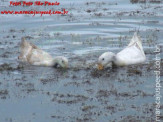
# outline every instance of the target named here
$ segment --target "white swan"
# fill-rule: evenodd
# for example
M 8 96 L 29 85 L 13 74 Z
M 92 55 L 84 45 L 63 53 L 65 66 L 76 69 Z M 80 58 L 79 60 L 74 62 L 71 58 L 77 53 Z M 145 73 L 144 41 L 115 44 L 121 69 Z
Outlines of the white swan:
M 68 66 L 68 59 L 62 56 L 58 56 L 54 58 L 46 52 L 40 49 L 36 46 L 31 43 L 28 42 L 24 39 L 26 38 L 22 38 L 21 44 L 20 47 L 20 56 L 17 58 L 24 62 L 28 62 L 30 64 L 34 65 L 47 66 L 51 66 L 58 67 L 67 68 Z
M 139 64 L 145 62 L 146 58 L 145 54 L 144 53 L 141 40 L 138 36 L 136 32 L 135 32 L 131 40 L 131 41 L 127 47 L 121 51 L 119 53 L 115 54 L 111 52 L 106 52 L 101 55 L 98 60 L 98 69 L 101 70 L 109 65 L 112 65 L 112 63 L 118 66 L 124 66 L 128 65 Z

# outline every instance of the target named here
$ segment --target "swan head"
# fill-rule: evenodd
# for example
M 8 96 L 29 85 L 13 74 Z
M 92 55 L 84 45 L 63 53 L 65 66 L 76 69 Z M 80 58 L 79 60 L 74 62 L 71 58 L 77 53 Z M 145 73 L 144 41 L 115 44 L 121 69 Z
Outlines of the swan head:
M 109 66 L 111 66 L 113 61 L 114 61 L 115 55 L 114 53 L 110 52 L 106 52 L 102 54 L 98 59 L 98 69 L 101 70 Z
M 68 68 L 68 59 L 65 57 L 61 56 L 57 56 L 54 60 L 54 67 Z

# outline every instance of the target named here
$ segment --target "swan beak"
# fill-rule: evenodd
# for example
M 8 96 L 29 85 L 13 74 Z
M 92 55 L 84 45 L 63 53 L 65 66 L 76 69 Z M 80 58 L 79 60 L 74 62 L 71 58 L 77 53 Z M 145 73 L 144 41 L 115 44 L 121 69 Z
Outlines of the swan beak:
M 102 64 L 98 63 L 98 70 L 103 70 L 104 68 L 104 66 Z

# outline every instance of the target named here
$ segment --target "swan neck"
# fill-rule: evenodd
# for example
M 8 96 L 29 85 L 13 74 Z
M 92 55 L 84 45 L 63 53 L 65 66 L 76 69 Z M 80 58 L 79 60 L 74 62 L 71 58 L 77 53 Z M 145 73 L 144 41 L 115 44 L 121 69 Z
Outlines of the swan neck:
M 58 59 L 56 58 L 54 58 L 53 61 L 54 64 L 58 63 Z
M 113 64 L 116 58 L 116 54 L 111 52 L 112 57 L 111 60 L 113 62 Z

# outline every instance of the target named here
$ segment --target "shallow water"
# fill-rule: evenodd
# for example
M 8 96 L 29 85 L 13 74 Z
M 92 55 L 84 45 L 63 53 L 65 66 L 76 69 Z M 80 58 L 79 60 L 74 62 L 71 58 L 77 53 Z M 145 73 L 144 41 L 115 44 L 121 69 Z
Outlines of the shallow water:
M 26 15 L 0 15 L 0 90 L 0 121 L 11 121 L 15 122 L 19 121 L 32 122 L 38 121 L 42 122 L 49 121 L 100 121 L 104 122 L 113 121 L 142 121 L 153 122 L 155 119 L 155 77 L 154 72 L 155 53 L 153 52 L 156 44 L 160 44 L 162 50 L 163 26 L 163 3 L 143 3 L 133 4 L 128 0 L 120 1 L 122 0 L 109 1 L 105 0 L 101 1 L 90 0 L 89 3 L 85 0 L 78 2 L 74 0 L 68 1 L 64 0 L 60 0 L 61 4 L 57 9 L 64 7 L 69 10 L 69 14 L 65 16 L 56 15 L 39 17 L 39 15 L 34 17 Z M 106 51 L 118 52 L 124 48 L 129 42 L 135 30 L 141 36 L 145 53 L 147 57 L 147 63 L 137 66 L 124 67 L 113 69 L 109 69 L 102 71 L 97 71 L 94 65 L 97 61 L 99 55 Z M 56 69 L 49 67 L 38 67 L 20 63 L 17 58 L 19 54 L 19 47 L 21 39 L 25 35 L 28 39 L 42 49 L 48 52 L 53 56 L 63 55 L 69 58 L 70 62 L 70 66 L 68 70 Z M 23 8 L 19 7 L 8 7 L 8 1 L 0 3 L 0 10 L 13 9 L 32 9 L 32 7 Z M 47 8 L 39 7 L 36 9 L 51 9 Z M 162 52 L 160 57 L 163 58 Z M 161 78 L 162 80 L 162 71 Z

